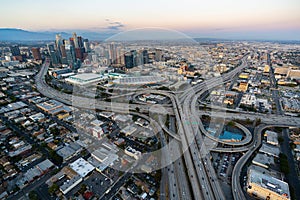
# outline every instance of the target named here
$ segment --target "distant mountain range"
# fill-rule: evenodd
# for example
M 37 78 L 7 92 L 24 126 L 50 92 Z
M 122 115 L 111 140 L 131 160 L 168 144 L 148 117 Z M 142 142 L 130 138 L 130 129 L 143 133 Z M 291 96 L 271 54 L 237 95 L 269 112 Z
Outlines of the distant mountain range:
M 14 28 L 0 28 L 0 41 L 38 41 L 55 40 L 55 35 L 57 34 L 61 34 L 63 38 L 68 38 L 72 36 L 72 33 L 64 32 L 56 32 L 52 31 L 36 32 L 30 31 Z M 109 37 L 113 35 L 112 33 L 108 33 L 88 32 L 77 32 L 77 35 L 79 35 L 90 40 L 104 40 Z
M 0 41 L 15 42 L 26 42 L 49 41 L 55 41 L 55 34 L 61 34 L 63 38 L 67 39 L 72 36 L 73 31 L 64 32 L 54 31 L 29 31 L 21 29 L 15 28 L 0 28 Z M 264 40 L 260 39 L 256 39 L 250 36 L 245 34 L 244 38 L 240 36 L 232 37 L 226 37 L 225 34 L 222 38 L 218 37 L 214 38 L 201 37 L 193 38 L 197 41 L 202 43 L 208 41 L 212 42 L 213 41 L 227 41 L 240 40 L 263 41 L 276 42 L 292 44 L 300 44 L 300 40 L 280 40 L 270 39 Z M 110 37 L 115 35 L 119 31 L 111 32 L 107 32 L 105 31 L 99 32 L 84 30 L 78 30 L 74 32 L 78 35 L 93 41 L 101 41 L 105 40 Z M 247 38 L 252 38 L 254 39 L 245 39 Z M 269 37 L 264 37 L 267 38 Z

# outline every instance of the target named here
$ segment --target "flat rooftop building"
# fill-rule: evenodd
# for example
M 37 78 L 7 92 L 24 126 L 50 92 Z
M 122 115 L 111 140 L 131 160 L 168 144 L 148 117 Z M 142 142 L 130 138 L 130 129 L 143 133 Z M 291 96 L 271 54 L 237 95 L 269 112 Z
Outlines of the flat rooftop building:
M 279 148 L 272 145 L 270 145 L 263 143 L 259 151 L 259 152 L 264 153 L 271 156 L 278 157 L 279 157 L 280 152 Z
M 125 77 L 118 79 L 117 78 L 114 82 L 115 84 L 130 85 L 141 85 L 150 84 L 154 84 L 162 82 L 164 82 L 166 79 L 162 77 L 156 76 L 141 76 L 139 77 Z
M 55 115 L 62 112 L 68 113 L 72 111 L 72 109 L 64 104 L 55 100 L 51 100 L 41 103 L 37 104 L 37 107 L 50 114 Z
M 140 156 L 142 155 L 141 152 L 129 146 L 125 149 L 125 153 L 130 156 L 136 159 L 137 160 L 142 157 Z
M 267 143 L 272 145 L 276 145 L 277 147 L 278 143 L 278 134 L 275 132 L 267 130 L 265 133 L 265 135 L 267 138 Z
M 70 147 L 68 146 L 66 146 L 62 148 L 58 150 L 57 149 L 57 154 L 62 157 L 64 161 L 68 160 L 69 159 L 75 155 L 75 151 Z
M 263 199 L 290 200 L 290 196 L 289 187 L 287 183 L 276 178 L 267 175 L 262 173 L 255 170 L 249 170 L 248 175 L 248 183 L 247 192 L 251 195 L 257 198 Z
M 258 172 L 262 173 L 268 176 L 276 178 L 280 180 L 283 180 L 283 176 L 282 173 L 279 172 L 269 168 L 269 169 L 264 168 L 256 165 L 250 165 L 248 168 L 247 172 L 249 172 L 249 170 L 254 170 Z
M 71 76 L 65 79 L 68 82 L 77 85 L 84 85 L 93 84 L 103 80 L 105 80 L 109 77 L 98 74 L 90 73 L 81 73 L 83 74 L 79 74 L 72 76 Z
M 81 176 L 78 175 L 72 178 L 67 181 L 66 181 L 61 185 L 59 189 L 60 189 L 60 190 L 63 194 L 67 194 L 70 191 L 75 187 L 83 180 Z
M 82 158 L 80 158 L 78 159 L 72 163 L 70 164 L 70 168 L 72 169 L 82 177 L 84 178 L 86 176 L 96 168 L 93 166 L 88 162 Z
M 101 172 L 105 170 L 107 167 L 112 166 L 114 162 L 118 159 L 118 155 L 111 151 L 108 151 L 103 148 L 99 148 L 101 149 L 98 149 L 93 152 L 92 153 L 92 157 L 89 158 L 89 160 L 93 166 L 95 166 L 97 170 Z
M 138 129 L 130 125 L 127 126 L 121 130 L 121 133 L 124 133 L 126 137 L 127 136 L 131 135 Z
M 274 157 L 266 155 L 267 154 L 258 153 L 254 158 L 252 161 L 253 164 L 266 168 L 269 168 L 269 166 L 274 164 Z

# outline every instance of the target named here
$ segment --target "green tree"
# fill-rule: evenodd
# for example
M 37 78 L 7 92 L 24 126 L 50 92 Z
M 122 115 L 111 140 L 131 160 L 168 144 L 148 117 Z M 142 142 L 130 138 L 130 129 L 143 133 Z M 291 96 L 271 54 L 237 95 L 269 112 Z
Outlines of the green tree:
M 30 200 L 38 200 L 39 198 L 38 197 L 38 193 L 37 195 L 36 191 L 30 191 L 28 196 Z
M 52 195 L 55 193 L 59 190 L 59 186 L 55 183 L 53 185 L 49 187 L 48 192 Z
M 227 126 L 231 126 L 231 127 L 235 126 L 235 122 L 233 121 L 229 121 L 227 124 Z
M 87 188 L 88 187 L 84 184 L 83 184 L 80 186 L 79 193 L 83 194 L 86 190 Z
M 282 136 L 279 136 L 278 139 L 278 141 L 280 144 L 283 143 L 284 139 Z
M 279 155 L 280 167 L 280 171 L 284 173 L 284 174 L 288 174 L 289 172 L 289 164 L 287 158 L 287 156 L 285 154 L 281 153 Z
M 256 121 L 256 125 L 262 124 L 261 123 L 261 118 L 257 118 Z
M 57 165 L 61 165 L 63 161 L 63 158 L 57 154 L 54 150 L 51 149 L 49 152 L 49 155 L 52 161 Z
M 135 110 L 137 111 L 135 112 L 140 112 L 140 108 L 138 107 L 137 106 Z

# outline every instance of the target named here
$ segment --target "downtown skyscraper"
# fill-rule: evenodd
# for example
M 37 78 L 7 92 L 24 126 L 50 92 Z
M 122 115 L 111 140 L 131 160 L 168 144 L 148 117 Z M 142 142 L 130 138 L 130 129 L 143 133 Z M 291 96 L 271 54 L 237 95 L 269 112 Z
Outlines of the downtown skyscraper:
M 80 36 L 79 35 L 78 37 L 76 33 L 73 33 L 72 37 L 68 39 L 63 39 L 60 34 L 56 34 L 56 39 L 54 44 L 52 43 L 47 45 L 48 49 L 49 57 L 50 55 L 52 65 L 60 65 L 62 64 L 67 65 L 72 69 L 78 69 L 80 66 L 82 62 L 86 57 L 88 52 L 90 51 L 89 48 L 89 43 L 88 39 L 84 39 Z

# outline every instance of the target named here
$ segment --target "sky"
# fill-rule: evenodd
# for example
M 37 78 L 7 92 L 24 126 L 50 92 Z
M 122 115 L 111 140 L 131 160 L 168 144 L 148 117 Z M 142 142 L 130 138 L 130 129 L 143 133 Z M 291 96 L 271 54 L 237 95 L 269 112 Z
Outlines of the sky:
M 56 31 L 83 30 L 99 32 L 119 32 L 138 28 L 151 27 L 163 28 L 182 32 L 192 37 L 204 37 L 221 38 L 244 39 L 281 39 L 300 40 L 300 0 L 204 0 L 107 0 L 0 0 L 0 28 L 19 28 L 34 31 Z

